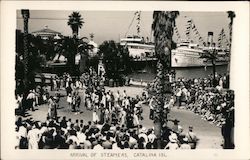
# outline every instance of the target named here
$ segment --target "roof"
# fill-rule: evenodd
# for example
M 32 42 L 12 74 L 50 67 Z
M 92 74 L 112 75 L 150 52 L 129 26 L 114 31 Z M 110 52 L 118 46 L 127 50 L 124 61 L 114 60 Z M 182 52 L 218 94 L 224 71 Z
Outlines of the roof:
M 91 41 L 87 44 L 92 45 L 96 48 L 99 46 L 93 41 Z
M 46 33 L 57 34 L 61 34 L 61 33 L 48 28 L 45 28 L 37 31 L 31 32 L 34 33 Z

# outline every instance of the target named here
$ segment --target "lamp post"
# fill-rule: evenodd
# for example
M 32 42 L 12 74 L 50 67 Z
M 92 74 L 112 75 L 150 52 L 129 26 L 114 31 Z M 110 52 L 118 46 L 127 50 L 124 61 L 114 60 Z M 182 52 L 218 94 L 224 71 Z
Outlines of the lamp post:
M 215 63 L 217 62 L 215 62 L 216 56 L 216 52 L 215 48 L 212 48 L 211 50 L 212 58 L 211 58 L 213 70 L 213 87 L 216 87 L 216 74 L 215 76 L 216 72 L 216 67 Z

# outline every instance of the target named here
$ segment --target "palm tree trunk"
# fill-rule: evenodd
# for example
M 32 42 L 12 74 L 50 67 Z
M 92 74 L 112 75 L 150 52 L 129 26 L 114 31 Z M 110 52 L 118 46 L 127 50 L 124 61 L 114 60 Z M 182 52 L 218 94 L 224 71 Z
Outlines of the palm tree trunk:
M 156 11 L 158 12 L 154 12 L 154 20 L 153 24 L 155 40 L 155 51 L 158 59 L 157 68 L 157 75 L 155 81 L 154 87 L 156 92 L 156 97 L 157 105 L 155 108 L 155 115 L 154 119 L 155 133 L 157 137 L 158 141 L 158 149 L 159 149 L 163 147 L 161 141 L 162 139 L 161 134 L 162 136 L 162 131 L 163 123 L 164 125 L 167 121 L 167 115 L 168 113 L 164 111 L 164 102 L 169 95 L 168 96 L 168 91 L 170 91 L 170 86 L 169 77 L 167 76 L 171 69 L 171 48 L 173 32 L 174 20 L 169 18 L 171 16 L 172 12 L 162 12 Z
M 231 50 L 232 36 L 232 23 L 234 22 L 230 22 L 229 27 L 229 56 L 228 54 L 229 57 L 227 69 L 227 73 L 229 74 L 230 73 L 230 69 L 231 55 Z
M 231 53 L 232 39 L 232 34 L 233 20 L 235 18 L 235 14 L 234 11 L 227 11 L 228 17 L 229 19 L 230 17 L 229 30 L 229 35 L 230 33 L 229 38 L 229 58 L 227 70 L 227 74 L 229 75 L 230 73 L 230 69 L 231 57 Z M 230 83 L 230 79 L 228 82 Z M 230 86 L 230 84 L 227 85 Z
M 24 44 L 23 42 L 24 46 L 24 85 L 25 87 L 23 88 L 27 89 L 28 87 L 28 82 L 29 84 L 28 77 L 28 64 L 29 58 L 28 53 L 29 55 L 28 44 L 28 26 L 29 14 L 29 10 L 23 10 L 21 11 L 24 21 L 24 39 L 23 37 Z

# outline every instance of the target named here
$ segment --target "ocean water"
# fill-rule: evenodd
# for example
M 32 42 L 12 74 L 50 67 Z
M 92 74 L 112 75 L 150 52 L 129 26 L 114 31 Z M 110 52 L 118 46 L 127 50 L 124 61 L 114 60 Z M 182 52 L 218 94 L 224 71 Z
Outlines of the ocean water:
M 189 68 L 175 68 L 176 74 L 176 78 L 184 77 L 185 78 L 204 78 L 209 76 L 207 75 L 213 74 L 213 70 L 212 66 L 207 66 L 209 67 L 204 68 L 206 67 L 196 67 L 192 68 L 188 67 Z M 227 65 L 219 65 L 221 66 L 216 66 L 216 71 L 218 74 L 222 74 L 222 75 L 226 73 L 227 69 Z
M 213 74 L 213 70 L 212 66 L 207 66 L 206 68 L 204 67 L 194 67 L 178 68 L 174 68 L 176 73 L 176 78 L 189 78 L 187 79 L 194 78 L 205 78 L 209 76 L 207 75 Z M 129 75 L 129 77 L 134 79 L 135 80 L 151 81 L 153 80 L 156 75 L 156 72 L 151 70 L 149 71 L 147 68 L 147 72 L 143 72 L 143 73 L 139 71 L 133 73 Z M 217 73 L 222 75 L 226 73 L 227 69 L 227 65 L 219 65 L 221 66 L 216 66 L 216 71 Z

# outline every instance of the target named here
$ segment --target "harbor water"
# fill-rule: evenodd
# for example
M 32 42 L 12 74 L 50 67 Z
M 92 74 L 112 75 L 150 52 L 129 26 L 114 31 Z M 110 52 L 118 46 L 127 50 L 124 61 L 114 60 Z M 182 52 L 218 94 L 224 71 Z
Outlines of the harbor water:
M 202 67 L 186 67 L 172 68 L 175 70 L 176 74 L 176 78 L 186 78 L 190 79 L 195 78 L 207 78 L 209 74 L 210 75 L 213 74 L 213 67 L 211 66 L 204 67 L 200 66 Z M 152 67 L 151 70 L 147 69 L 142 70 L 145 72 L 136 71 L 128 76 L 129 77 L 134 79 L 135 80 L 140 81 L 140 80 L 148 82 L 153 80 L 154 79 L 156 75 L 156 71 L 152 71 Z M 222 75 L 226 73 L 227 71 L 227 64 L 223 65 L 216 66 L 216 71 L 217 73 Z
M 175 68 L 176 74 L 176 78 L 183 78 L 181 77 L 188 78 L 204 78 L 209 76 L 207 75 L 213 74 L 213 68 L 212 66 L 208 66 L 206 67 L 193 67 L 183 68 L 185 67 L 181 68 Z M 216 66 L 216 71 L 217 73 L 222 75 L 226 73 L 227 71 L 227 64 L 224 65 Z

